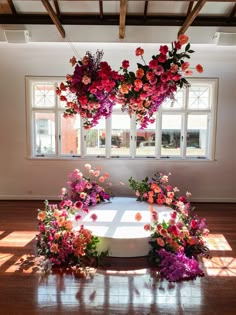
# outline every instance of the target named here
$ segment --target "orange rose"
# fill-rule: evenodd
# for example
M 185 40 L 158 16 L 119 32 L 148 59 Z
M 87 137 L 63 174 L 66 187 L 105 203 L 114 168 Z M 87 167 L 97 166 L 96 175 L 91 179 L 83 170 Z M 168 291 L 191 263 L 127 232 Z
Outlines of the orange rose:
M 185 44 L 189 41 L 189 37 L 187 35 L 183 34 L 181 34 L 178 38 L 178 40 L 182 46 L 183 45 Z
M 143 49 L 140 47 L 138 47 L 135 52 L 136 56 L 142 56 L 144 53 L 144 49 Z

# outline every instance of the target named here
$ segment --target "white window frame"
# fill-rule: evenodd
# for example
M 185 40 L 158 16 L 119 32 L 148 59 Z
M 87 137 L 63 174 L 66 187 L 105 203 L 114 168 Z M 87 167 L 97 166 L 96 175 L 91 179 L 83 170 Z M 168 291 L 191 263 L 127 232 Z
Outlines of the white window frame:
M 189 109 L 185 106 L 184 108 L 176 108 L 167 109 L 160 107 L 156 114 L 155 152 L 155 156 L 136 156 L 136 142 L 137 130 L 135 122 L 135 117 L 131 117 L 130 130 L 130 154 L 127 156 L 120 156 L 119 159 L 146 159 L 151 158 L 161 160 L 214 160 L 215 152 L 216 121 L 217 109 L 218 78 L 191 78 L 189 81 L 191 85 L 198 84 L 205 84 L 209 85 L 211 91 L 210 96 L 210 110 L 195 110 Z M 63 113 L 63 109 L 59 107 L 59 98 L 55 99 L 56 108 L 43 108 L 42 111 L 51 112 L 55 113 L 55 154 L 51 155 L 38 155 L 34 154 L 35 140 L 35 133 L 34 135 L 35 126 L 33 116 L 34 111 L 40 111 L 39 107 L 36 109 L 32 107 L 33 90 L 32 87 L 34 83 L 55 83 L 55 86 L 65 79 L 62 77 L 36 77 L 26 76 L 26 106 L 27 128 L 27 157 L 35 159 L 45 159 L 49 158 L 56 159 L 88 158 L 96 159 L 97 158 L 113 159 L 117 158 L 111 155 L 111 118 L 107 118 L 105 126 L 106 130 L 106 146 L 104 156 L 88 155 L 86 153 L 86 132 L 82 127 L 80 135 L 81 150 L 80 155 L 60 154 L 61 150 L 60 131 L 60 114 Z M 208 128 L 207 151 L 205 157 L 191 156 L 186 156 L 186 151 L 187 117 L 188 114 L 208 114 Z M 167 157 L 161 156 L 161 143 L 161 132 L 162 116 L 163 114 L 170 115 L 178 114 L 182 116 L 181 141 L 181 152 L 180 156 L 173 156 Z M 184 95 L 188 98 L 188 90 L 185 90 Z

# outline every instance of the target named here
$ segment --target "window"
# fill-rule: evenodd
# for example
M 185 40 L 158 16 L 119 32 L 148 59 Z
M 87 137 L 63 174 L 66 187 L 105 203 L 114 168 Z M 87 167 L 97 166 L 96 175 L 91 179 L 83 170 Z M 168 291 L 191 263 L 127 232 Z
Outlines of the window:
M 59 100 L 55 92 L 57 86 L 65 78 L 48 78 L 26 77 L 27 97 L 28 149 L 28 156 L 36 158 L 71 158 L 75 157 L 114 158 L 138 158 L 175 159 L 214 159 L 214 146 L 218 79 L 190 79 L 191 88 L 179 90 L 174 103 L 170 100 L 166 101 L 155 114 L 156 121 L 143 130 L 137 128 L 134 117 L 130 117 L 118 108 L 114 109 L 112 116 L 108 119 L 102 119 L 97 126 L 89 130 L 83 130 L 80 116 L 72 118 L 63 118 L 65 104 Z

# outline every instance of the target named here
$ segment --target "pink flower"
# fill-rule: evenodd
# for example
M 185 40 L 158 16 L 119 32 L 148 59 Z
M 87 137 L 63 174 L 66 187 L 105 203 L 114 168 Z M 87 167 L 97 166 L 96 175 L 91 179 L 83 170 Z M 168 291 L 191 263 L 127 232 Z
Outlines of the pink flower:
M 97 219 L 97 215 L 93 213 L 93 215 L 92 213 L 90 217 L 93 221 L 94 223 Z
M 77 209 L 81 209 L 83 207 L 83 203 L 80 201 L 76 201 L 74 204 L 74 205 Z
M 87 163 L 87 164 L 84 165 L 85 169 L 87 170 L 91 170 L 92 165 L 91 167 L 91 165 Z
M 202 65 L 198 64 L 196 67 L 197 72 L 202 73 L 203 71 L 203 69 Z
M 158 245 L 162 247 L 164 247 L 165 243 L 163 239 L 161 238 L 157 238 L 157 240 L 156 240 Z
M 105 177 L 104 176 L 100 176 L 99 178 L 99 182 L 103 183 L 105 181 Z
M 76 222 L 77 221 L 81 220 L 82 216 L 80 214 L 76 214 L 75 217 Z
M 146 231 L 150 231 L 151 229 L 151 225 L 149 224 L 145 224 L 144 227 L 145 232 Z

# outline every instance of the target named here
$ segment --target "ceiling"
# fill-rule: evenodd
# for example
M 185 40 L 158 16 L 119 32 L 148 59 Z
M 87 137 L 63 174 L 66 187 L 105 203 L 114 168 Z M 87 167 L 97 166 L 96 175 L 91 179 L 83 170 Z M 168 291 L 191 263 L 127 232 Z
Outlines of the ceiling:
M 54 25 L 62 38 L 66 38 L 66 34 L 65 25 L 82 25 L 117 26 L 117 30 L 120 39 L 125 38 L 125 34 L 126 26 L 178 26 L 178 34 L 185 33 L 189 27 L 199 26 L 200 27 L 236 27 L 236 0 L 229 1 L 197 0 L 199 1 L 187 0 L 183 1 L 179 0 L 168 1 L 164 0 L 138 0 L 134 1 L 130 0 L 95 0 L 89 1 L 79 0 L 0 0 L 0 23 L 5 26 L 8 25 Z

